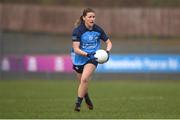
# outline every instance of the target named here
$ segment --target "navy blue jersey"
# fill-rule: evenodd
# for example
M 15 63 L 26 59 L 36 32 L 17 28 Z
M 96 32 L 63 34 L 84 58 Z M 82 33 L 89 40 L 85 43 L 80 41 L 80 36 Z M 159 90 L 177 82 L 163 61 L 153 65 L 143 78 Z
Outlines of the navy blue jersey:
M 72 40 L 73 42 L 75 41 L 80 42 L 80 48 L 81 50 L 86 52 L 89 53 L 97 51 L 99 48 L 100 50 L 100 40 L 107 41 L 108 39 L 107 35 L 106 34 L 103 30 L 103 29 L 98 26 L 99 25 L 94 24 L 92 30 L 87 29 L 85 25 L 83 23 L 78 26 L 78 27 L 73 30 L 72 36 Z M 71 52 L 72 61 L 74 65 L 82 65 L 86 63 L 86 62 L 90 59 L 86 57 L 75 53 L 74 52 L 73 48 Z

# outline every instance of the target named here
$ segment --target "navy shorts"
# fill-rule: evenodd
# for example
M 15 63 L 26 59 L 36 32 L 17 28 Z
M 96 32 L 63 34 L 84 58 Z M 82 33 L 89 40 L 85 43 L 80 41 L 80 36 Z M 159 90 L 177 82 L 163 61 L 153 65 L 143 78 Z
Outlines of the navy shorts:
M 90 63 L 96 66 L 97 68 L 98 63 L 99 62 L 95 61 L 90 60 L 88 61 L 83 65 L 74 65 L 73 63 L 73 69 L 78 73 L 82 73 L 85 65 L 89 63 Z

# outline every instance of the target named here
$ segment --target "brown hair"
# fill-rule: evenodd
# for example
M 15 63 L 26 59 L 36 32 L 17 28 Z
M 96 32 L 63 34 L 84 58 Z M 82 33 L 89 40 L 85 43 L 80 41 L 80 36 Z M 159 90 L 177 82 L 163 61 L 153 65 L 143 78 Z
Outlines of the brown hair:
M 85 8 L 83 11 L 83 12 L 79 19 L 77 19 L 74 25 L 75 25 L 75 27 L 79 26 L 80 24 L 84 22 L 83 17 L 84 17 L 88 14 L 87 13 L 91 12 L 95 13 L 95 11 L 93 9 L 89 8 Z

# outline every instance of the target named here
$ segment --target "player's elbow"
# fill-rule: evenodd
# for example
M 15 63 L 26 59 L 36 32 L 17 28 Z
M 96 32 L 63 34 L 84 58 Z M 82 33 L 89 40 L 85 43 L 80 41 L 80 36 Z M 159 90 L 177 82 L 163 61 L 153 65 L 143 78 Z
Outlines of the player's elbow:
M 74 48 L 74 52 L 78 54 L 79 54 L 79 50 L 81 49 L 78 48 Z
M 109 50 L 112 48 L 112 44 L 111 40 L 108 39 L 106 42 L 107 46 Z

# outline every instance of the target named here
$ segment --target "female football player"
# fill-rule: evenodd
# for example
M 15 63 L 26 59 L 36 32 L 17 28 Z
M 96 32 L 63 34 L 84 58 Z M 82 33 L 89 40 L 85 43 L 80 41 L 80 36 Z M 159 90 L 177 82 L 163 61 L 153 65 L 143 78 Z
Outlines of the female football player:
M 75 23 L 75 27 L 72 34 L 72 49 L 71 53 L 73 65 L 73 68 L 76 74 L 79 81 L 78 92 L 77 101 L 76 99 L 75 107 L 74 111 L 80 111 L 81 104 L 83 99 L 84 98 L 87 105 L 90 110 L 94 109 L 93 108 L 93 105 L 88 93 L 88 83 L 90 79 L 98 64 L 94 55 L 97 50 L 100 49 L 100 40 L 103 40 L 106 44 L 106 50 L 109 56 L 109 53 L 112 47 L 112 44 L 110 40 L 102 28 L 95 24 L 95 12 L 94 10 L 90 8 L 86 8 L 85 10 L 84 8 L 82 15 L 79 20 Z

